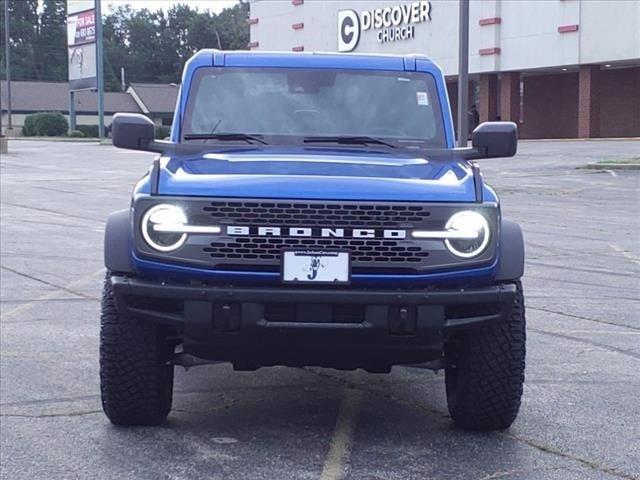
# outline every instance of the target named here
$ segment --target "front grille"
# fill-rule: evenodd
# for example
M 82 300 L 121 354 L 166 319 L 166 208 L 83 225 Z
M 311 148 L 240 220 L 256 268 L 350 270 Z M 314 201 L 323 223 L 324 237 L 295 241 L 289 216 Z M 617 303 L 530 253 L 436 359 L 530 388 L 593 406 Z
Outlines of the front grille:
M 354 228 L 396 228 L 409 229 L 429 219 L 431 212 L 426 206 L 406 204 L 373 204 L 329 202 L 296 202 L 214 201 L 203 207 L 203 212 L 210 216 L 214 224 L 229 224 L 247 226 L 264 226 Z M 311 237 L 307 238 L 284 238 L 243 236 L 234 237 L 212 242 L 202 250 L 214 260 L 234 261 L 238 264 L 256 263 L 278 265 L 284 249 L 329 250 L 349 250 L 355 271 L 365 264 L 370 267 L 377 265 L 396 268 L 403 264 L 410 269 L 430 255 L 410 240 L 334 238 Z
M 279 260 L 283 249 L 328 250 L 350 250 L 353 262 L 403 263 L 401 262 L 418 263 L 429 256 L 429 252 L 424 250 L 410 242 L 392 240 L 360 239 L 310 238 L 267 238 L 238 237 L 233 242 L 212 242 L 210 246 L 202 249 L 215 259 L 220 258 L 243 260 Z
M 222 230 L 220 234 L 202 235 L 190 235 L 183 246 L 174 252 L 167 253 L 155 251 L 148 246 L 137 230 L 136 235 L 136 248 L 141 255 L 163 261 L 219 270 L 234 271 L 279 272 L 283 250 L 292 249 L 325 251 L 348 250 L 351 255 L 351 266 L 353 274 L 408 274 L 483 264 L 495 257 L 495 240 L 479 258 L 469 260 L 461 259 L 452 255 L 441 240 L 413 239 L 410 234 L 412 229 L 441 230 L 453 213 L 462 209 L 482 208 L 491 225 L 496 225 L 497 209 L 493 206 L 480 206 L 467 204 L 439 203 L 335 201 L 315 200 L 224 199 L 172 197 L 163 197 L 163 202 L 180 204 L 184 209 L 190 222 L 196 225 L 219 225 Z M 140 224 L 142 216 L 158 200 L 151 197 L 139 199 L 135 206 L 136 224 Z M 375 238 L 356 237 L 355 229 L 375 229 Z M 405 237 L 384 237 L 383 231 L 404 230 Z M 291 228 L 311 230 L 310 236 L 289 235 Z M 282 235 L 258 234 L 261 227 L 281 230 Z M 230 234 L 229 226 L 244 228 L 238 236 Z M 333 236 L 322 236 L 323 229 L 331 230 Z M 342 236 L 337 236 L 336 229 L 343 229 Z
M 427 207 L 419 205 L 392 205 L 343 203 L 257 202 L 248 202 L 234 201 L 232 202 L 212 202 L 207 206 L 203 210 L 211 215 L 216 222 L 224 219 L 232 219 L 235 223 L 243 225 L 278 225 L 315 227 L 316 226 L 343 227 L 383 227 L 387 228 L 391 225 L 404 225 L 408 226 L 425 221 L 431 214 Z

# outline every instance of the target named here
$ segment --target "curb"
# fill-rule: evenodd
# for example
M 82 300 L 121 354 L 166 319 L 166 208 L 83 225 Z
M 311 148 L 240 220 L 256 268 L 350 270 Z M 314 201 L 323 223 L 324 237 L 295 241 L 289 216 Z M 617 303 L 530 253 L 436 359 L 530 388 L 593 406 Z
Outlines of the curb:
M 88 143 L 98 143 L 100 139 L 96 138 L 85 138 L 63 137 L 26 137 L 22 136 L 20 137 L 9 137 L 11 142 L 16 141 L 50 141 L 55 142 Z
M 588 163 L 584 168 L 596 170 L 640 170 L 640 163 Z
M 541 142 L 595 142 L 618 141 L 640 141 L 640 137 L 598 137 L 596 138 L 552 138 L 530 139 L 519 138 L 518 142 L 530 143 Z

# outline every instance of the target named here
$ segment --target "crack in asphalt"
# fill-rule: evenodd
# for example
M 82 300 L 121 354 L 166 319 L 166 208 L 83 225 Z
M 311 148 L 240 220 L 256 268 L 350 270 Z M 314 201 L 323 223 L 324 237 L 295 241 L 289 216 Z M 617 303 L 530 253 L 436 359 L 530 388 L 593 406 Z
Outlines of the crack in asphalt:
M 4 300 L 0 300 L 0 305 L 7 305 L 28 303 L 41 302 L 39 303 L 58 302 L 92 302 L 100 300 L 96 298 L 95 299 L 71 297 L 63 297 L 61 298 L 50 298 L 20 299 Z M 38 321 L 43 319 L 37 319 L 33 320 L 25 320 L 26 322 L 33 321 Z
M 68 412 L 53 413 L 47 414 L 8 414 L 0 413 L 0 417 L 6 417 L 29 418 L 44 418 L 67 417 L 72 417 L 88 415 L 96 414 L 104 412 L 101 410 L 92 410 L 88 411 Z
M 47 404 L 64 403 L 87 400 L 91 400 L 100 398 L 100 395 L 83 395 L 85 396 L 69 397 L 64 397 L 48 399 L 24 400 L 4 403 L 0 403 L 0 407 L 25 406 L 32 405 Z
M 8 267 L 0 265 L 0 269 L 2 269 L 23 277 L 46 285 L 54 288 L 58 290 L 66 292 L 86 299 L 93 300 L 99 300 L 97 297 L 93 297 L 77 291 L 68 288 L 64 286 L 58 285 L 42 279 Z
M 544 267 L 554 269 L 560 269 L 568 271 L 572 271 L 588 273 L 603 274 L 613 276 L 628 278 L 637 278 L 637 272 L 622 272 L 604 269 L 590 268 L 576 267 L 565 265 L 557 265 L 549 263 L 536 261 L 527 260 L 526 263 L 528 265 L 532 265 Z
M 43 221 L 30 220 L 22 218 L 18 220 L 20 224 L 34 224 L 40 226 L 45 226 L 61 227 L 65 229 L 69 228 L 74 229 L 84 230 L 91 227 L 87 225 L 68 224 L 51 222 Z
M 539 290 L 529 288 L 527 295 L 527 299 L 543 299 L 548 300 L 552 299 L 559 300 L 572 300 L 581 301 L 590 300 L 596 302 L 598 302 L 604 299 L 631 301 L 640 304 L 640 298 L 636 297 L 628 297 L 602 294 L 597 298 L 592 298 L 586 299 L 582 296 L 578 295 L 570 294 L 565 295 L 552 293 L 547 293 L 545 289 Z M 537 291 L 545 292 L 543 293 L 534 293 Z
M 55 192 L 59 193 L 70 194 L 81 196 L 84 195 L 84 192 L 80 192 L 71 190 L 58 189 L 49 187 L 35 185 L 31 185 L 31 189 L 32 188 L 36 190 L 42 190 Z
M 72 417 L 103 413 L 102 409 L 98 410 L 91 410 L 67 412 L 29 414 L 25 413 L 0 413 L 0 417 L 32 418 Z M 203 409 L 181 408 L 172 408 L 170 412 L 179 413 L 202 414 L 210 413 L 214 411 L 228 409 L 238 404 L 238 400 L 232 398 L 232 400 L 220 405 L 218 405 Z M 5 404 L 1 406 L 7 406 Z
M 62 212 L 50 209 L 39 207 L 38 208 L 9 202 L 1 202 L 1 204 L 25 209 L 38 212 L 43 212 L 50 213 L 62 216 L 68 218 L 75 218 L 83 220 L 87 220 L 103 224 L 106 221 L 103 219 L 99 219 L 78 215 L 73 214 L 66 212 Z
M 538 450 L 544 453 L 551 454 L 563 458 L 577 462 L 592 469 L 628 480 L 638 480 L 640 477 L 635 476 L 626 472 L 620 470 L 616 468 L 598 464 L 596 462 L 571 453 L 560 450 L 551 446 L 542 444 L 526 438 L 507 432 L 501 432 L 500 435 L 515 440 Z
M 632 351 L 623 349 L 598 342 L 596 342 L 560 333 L 552 332 L 531 327 L 527 327 L 527 330 L 542 334 L 574 341 L 601 348 L 614 352 L 629 356 L 636 359 L 640 359 L 640 354 Z
M 233 400 L 223 404 L 203 409 L 176 408 L 172 408 L 170 412 L 184 413 L 203 414 L 213 412 L 218 410 L 222 410 L 230 408 L 238 404 L 240 402 L 234 398 Z
M 526 474 L 535 472 L 554 471 L 575 471 L 577 469 L 566 466 L 556 466 L 558 467 L 535 468 L 519 469 L 515 469 L 503 471 L 498 471 L 481 478 L 478 480 L 493 480 L 505 478 L 510 477 L 517 474 Z
M 640 327 L 637 327 L 625 324 L 619 324 L 603 320 L 595 319 L 578 315 L 570 314 L 563 312 L 553 310 L 540 307 L 534 307 L 527 305 L 526 308 L 530 310 L 542 311 L 545 312 L 559 315 L 582 320 L 603 324 L 619 327 L 631 329 L 640 331 Z
M 49 260 L 70 260 L 79 261 L 90 262 L 94 260 L 93 258 L 83 258 L 78 256 L 68 255 L 53 255 L 41 252 L 38 252 L 37 256 L 38 260 L 46 259 Z M 0 253 L 0 257 L 17 258 L 25 258 L 34 259 L 34 253 L 19 253 L 17 252 L 4 250 Z
M 628 480 L 639 480 L 639 478 L 613 467 L 602 465 L 593 460 L 588 459 L 575 454 L 563 451 L 552 446 L 540 443 L 522 436 L 516 435 L 509 432 L 494 432 L 499 435 L 526 445 L 541 452 L 573 461 L 597 471 L 622 478 Z M 409 402 L 389 394 L 383 393 L 374 389 L 368 388 L 356 383 L 324 373 L 315 371 L 304 367 L 303 370 L 320 377 L 339 384 L 371 394 L 371 395 L 394 401 L 399 404 L 418 409 L 433 415 L 437 415 L 441 417 L 449 417 L 448 413 L 414 402 Z M 488 477 L 491 478 L 501 478 L 499 477 Z
M 594 238 L 594 236 L 579 235 L 573 234 L 566 234 L 561 231 L 545 232 L 546 231 L 528 229 L 524 233 L 529 234 L 546 236 L 550 236 L 556 239 L 561 238 L 568 238 L 590 242 L 600 242 L 605 243 L 608 241 L 606 239 L 602 239 Z
M 572 284 L 591 287 L 594 287 L 600 290 L 604 288 L 610 289 L 616 291 L 626 291 L 633 292 L 635 295 L 637 292 L 637 288 L 626 288 L 622 286 L 605 285 L 601 283 L 581 282 L 579 281 L 556 278 L 545 277 L 543 276 L 537 276 L 528 274 L 523 278 L 528 279 L 532 279 L 541 280 L 547 282 L 552 282 L 566 284 Z

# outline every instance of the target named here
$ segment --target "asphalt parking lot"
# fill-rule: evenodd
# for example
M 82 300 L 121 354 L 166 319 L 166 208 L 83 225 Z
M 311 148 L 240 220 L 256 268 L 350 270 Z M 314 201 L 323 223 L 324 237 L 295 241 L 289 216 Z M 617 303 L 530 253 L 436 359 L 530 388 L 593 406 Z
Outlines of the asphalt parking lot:
M 523 224 L 527 248 L 527 267 L 524 282 L 528 320 L 528 358 L 524 398 L 520 416 L 508 432 L 487 434 L 469 433 L 454 429 L 446 411 L 443 373 L 396 367 L 390 376 L 316 369 L 269 368 L 249 373 L 234 372 L 224 364 L 177 371 L 174 405 L 167 424 L 156 428 L 115 428 L 101 412 L 98 379 L 99 296 L 103 274 L 102 257 L 103 222 L 110 211 L 126 208 L 133 183 L 147 170 L 152 154 L 127 152 L 91 143 L 15 141 L 1 161 L 1 212 L 0 477 L 8 479 L 339 479 L 359 480 L 458 479 L 640 479 L 640 171 L 602 172 L 575 168 L 595 160 L 637 157 L 640 141 L 627 141 L 522 142 L 516 158 L 482 161 L 485 178 L 500 193 L 505 214 Z

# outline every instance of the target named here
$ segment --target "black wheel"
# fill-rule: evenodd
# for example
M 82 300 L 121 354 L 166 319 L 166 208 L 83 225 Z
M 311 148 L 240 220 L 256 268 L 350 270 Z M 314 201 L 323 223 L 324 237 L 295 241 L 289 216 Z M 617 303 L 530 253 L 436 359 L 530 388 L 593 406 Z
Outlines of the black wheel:
M 168 332 L 155 325 L 122 315 L 116 309 L 109 272 L 108 271 L 103 288 L 101 315 L 100 348 L 100 379 L 103 410 L 113 424 L 126 426 L 133 425 L 158 425 L 165 420 L 171 408 L 172 399 L 174 367 L 170 362 L 175 346 L 168 339 Z
M 523 293 L 521 283 L 517 282 L 516 298 L 509 319 L 502 322 L 461 333 L 453 337 L 445 346 L 445 355 L 449 366 L 446 369 L 446 391 L 449 412 L 456 425 L 461 428 L 475 430 L 504 430 L 512 424 L 518 414 L 523 390 L 525 363 L 525 310 Z

